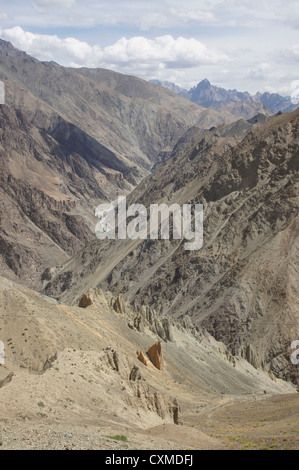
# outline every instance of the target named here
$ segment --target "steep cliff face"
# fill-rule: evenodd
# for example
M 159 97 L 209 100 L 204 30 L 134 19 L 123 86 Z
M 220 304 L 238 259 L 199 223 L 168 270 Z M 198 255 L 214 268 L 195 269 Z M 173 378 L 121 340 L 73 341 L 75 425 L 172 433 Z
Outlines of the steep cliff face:
M 1 220 L 1 271 L 9 277 L 21 279 L 29 285 L 33 284 L 46 267 L 62 263 L 92 239 L 92 202 L 96 205 L 97 201 L 106 197 L 104 192 L 98 184 L 101 172 L 80 156 L 78 150 L 57 141 L 50 133 L 38 128 L 27 119 L 26 115 L 5 105 L 0 105 L 0 140 Z M 83 153 L 83 143 L 81 147 Z
M 184 244 L 179 241 L 144 240 L 130 241 L 96 242 L 90 245 L 49 282 L 45 292 L 68 300 L 82 282 L 86 287 L 100 285 L 124 294 L 128 298 L 147 303 L 158 310 L 176 317 L 189 314 L 195 323 L 204 325 L 216 338 L 225 342 L 233 353 L 241 353 L 257 366 L 270 368 L 276 375 L 298 380 L 298 370 L 290 362 L 291 344 L 298 336 L 298 276 L 296 272 L 298 263 L 298 139 L 299 110 L 290 114 L 272 117 L 264 126 L 254 129 L 238 144 L 233 130 L 212 131 L 201 137 L 197 143 L 168 160 L 131 195 L 130 201 L 139 201 L 147 206 L 154 202 L 204 203 L 204 245 L 200 251 L 184 251 Z M 62 294 L 61 284 L 67 273 L 69 279 L 67 291 Z M 243 126 L 238 125 L 239 132 L 243 132 Z

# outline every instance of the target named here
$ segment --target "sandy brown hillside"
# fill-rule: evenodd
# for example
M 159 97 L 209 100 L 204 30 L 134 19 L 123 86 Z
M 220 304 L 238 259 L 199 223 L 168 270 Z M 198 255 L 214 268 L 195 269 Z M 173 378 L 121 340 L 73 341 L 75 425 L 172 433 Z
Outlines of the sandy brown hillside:
M 298 336 L 298 129 L 298 110 L 292 113 L 273 117 L 263 126 L 255 129 L 240 143 L 234 146 L 217 130 L 202 136 L 196 144 L 167 161 L 132 194 L 131 199 L 148 205 L 155 202 L 203 203 L 205 209 L 204 246 L 200 251 L 186 252 L 181 242 L 127 240 L 107 242 L 95 241 L 58 271 L 52 280 L 48 275 L 45 292 L 70 302 L 76 297 L 79 285 L 85 289 L 99 285 L 117 292 L 122 292 L 129 299 L 147 304 L 176 318 L 188 313 L 196 324 L 203 325 L 218 339 L 223 341 L 234 354 L 242 354 L 256 367 L 270 368 L 277 376 L 289 378 L 298 384 L 298 369 L 290 361 L 290 345 Z M 234 132 L 229 131 L 228 138 L 233 140 Z
M 0 440 L 2 449 L 50 448 L 147 449 L 221 449 L 230 447 L 231 442 L 218 435 L 210 436 L 214 413 L 225 411 L 228 406 L 240 406 L 244 409 L 254 403 L 256 407 L 264 407 L 265 399 L 276 396 L 278 401 L 293 402 L 292 414 L 296 415 L 295 388 L 289 383 L 278 380 L 261 370 L 257 370 L 241 357 L 233 357 L 224 345 L 216 341 L 204 330 L 195 327 L 187 316 L 179 322 L 166 317 L 162 318 L 154 311 L 144 306 L 135 307 L 110 293 L 92 289 L 88 294 L 92 304 L 86 308 L 66 306 L 0 277 L 0 338 L 5 348 L 5 364 L 0 365 Z M 145 352 L 158 341 L 162 344 L 162 369 L 158 371 Z M 146 360 L 146 365 L 137 358 L 136 351 L 142 351 Z M 229 435 L 238 437 L 237 428 L 231 427 Z M 287 442 L 294 444 L 290 429 Z M 294 420 L 284 408 L 286 419 Z M 272 437 L 267 430 L 264 439 Z M 251 431 L 249 424 L 242 431 Z M 222 419 L 222 426 L 229 422 Z

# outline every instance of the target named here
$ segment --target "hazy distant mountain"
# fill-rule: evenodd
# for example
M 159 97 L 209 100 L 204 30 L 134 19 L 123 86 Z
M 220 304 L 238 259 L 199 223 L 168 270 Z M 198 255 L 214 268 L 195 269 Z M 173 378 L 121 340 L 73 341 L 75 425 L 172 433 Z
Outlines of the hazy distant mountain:
M 210 82 L 206 80 L 201 81 L 198 85 L 190 90 L 191 96 L 191 101 L 195 102 L 205 107 L 214 107 L 219 108 L 224 106 L 232 102 L 244 102 L 252 100 L 248 92 L 243 93 L 239 92 L 236 90 L 226 90 L 223 88 L 212 86 Z
M 154 84 L 162 86 L 186 98 L 190 99 L 190 92 L 187 90 L 182 88 L 171 82 L 167 81 L 161 81 L 154 79 L 153 80 L 149 80 L 149 82 Z
M 277 94 L 272 94 L 267 92 L 262 94 L 258 93 L 253 96 L 246 92 L 239 92 L 236 90 L 227 90 L 223 88 L 211 85 L 211 84 L 206 78 L 197 84 L 197 86 L 187 90 L 183 89 L 172 83 L 166 81 L 162 82 L 158 80 L 151 80 L 151 82 L 172 90 L 182 96 L 204 107 L 211 108 L 209 107 L 221 108 L 231 103 L 245 102 L 248 103 L 261 103 L 269 110 L 276 114 L 279 111 L 286 112 L 290 112 L 296 109 L 299 105 L 294 105 L 291 101 L 290 97 L 284 97 Z
M 266 107 L 275 113 L 280 112 L 278 111 L 286 112 L 290 112 L 296 109 L 299 106 L 292 103 L 290 97 L 283 97 L 276 93 L 272 94 L 268 92 L 266 92 L 262 94 L 258 93 L 253 97 L 255 101 L 262 103 Z

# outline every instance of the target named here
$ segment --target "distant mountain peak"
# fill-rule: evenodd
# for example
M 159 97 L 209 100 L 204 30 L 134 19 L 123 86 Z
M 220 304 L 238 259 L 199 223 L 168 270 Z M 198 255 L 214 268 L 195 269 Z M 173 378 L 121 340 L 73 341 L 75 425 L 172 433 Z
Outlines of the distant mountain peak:
M 188 91 L 175 85 L 177 84 L 166 82 L 167 81 L 162 82 L 158 80 L 151 80 L 151 82 L 170 89 L 180 95 L 201 106 L 208 108 L 220 108 L 235 103 L 247 102 L 250 106 L 257 105 L 261 105 L 268 110 L 275 114 L 279 111 L 286 112 L 290 112 L 296 109 L 299 106 L 292 104 L 290 97 L 284 97 L 276 93 L 265 92 L 263 93 L 257 92 L 254 96 L 247 92 L 241 92 L 235 89 L 226 90 L 225 88 L 219 87 L 211 84 L 209 80 L 205 78 Z M 260 110 L 257 106 L 256 111 L 258 115 Z
M 163 87 L 172 91 L 182 96 L 184 96 L 189 93 L 188 92 L 187 90 L 180 87 L 175 84 L 175 83 L 167 81 L 162 81 L 156 79 L 150 80 L 148 81 L 156 85 L 163 86 Z
M 211 84 L 209 80 L 207 79 L 203 79 L 203 80 L 199 82 L 196 88 L 202 88 L 211 87 Z
M 290 112 L 296 109 L 297 105 L 293 104 L 290 97 L 284 97 L 276 93 L 265 92 L 263 93 L 258 92 L 253 98 L 256 101 L 262 104 L 269 109 L 274 113 L 281 111 L 286 112 Z

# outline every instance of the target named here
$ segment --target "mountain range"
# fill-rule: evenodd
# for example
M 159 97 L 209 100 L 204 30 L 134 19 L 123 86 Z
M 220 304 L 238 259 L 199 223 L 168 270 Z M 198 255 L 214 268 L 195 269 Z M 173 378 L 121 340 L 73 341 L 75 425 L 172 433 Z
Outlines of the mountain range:
M 0 40 L 0 79 L 4 82 L 6 101 L 0 108 L 0 118 L 3 124 L 0 145 L 1 158 L 2 226 L 0 237 L 2 248 L 0 264 L 6 276 L 14 280 L 26 280 L 26 284 L 32 286 L 46 267 L 65 261 L 92 238 L 95 207 L 102 202 L 114 200 L 118 194 L 127 194 L 148 175 L 152 167 L 167 157 L 178 140 L 193 125 L 206 129 L 227 122 L 232 122 L 241 117 L 248 119 L 261 111 L 269 115 L 261 104 L 245 105 L 219 110 L 205 109 L 170 91 L 137 78 L 102 69 L 73 69 L 63 67 L 53 62 L 42 62 L 13 47 L 11 43 Z
M 155 80 L 150 80 L 150 82 L 167 88 L 191 101 L 208 108 L 221 108 L 229 104 L 242 102 L 251 103 L 259 103 L 265 106 L 269 110 L 274 113 L 280 112 L 290 112 L 296 109 L 298 105 L 293 104 L 290 97 L 284 97 L 276 93 L 271 93 L 267 92 L 261 93 L 259 92 L 254 95 L 251 95 L 247 92 L 240 92 L 235 89 L 233 90 L 227 90 L 223 88 L 212 85 L 207 78 L 201 81 L 194 87 L 189 90 L 183 89 L 171 82 Z
M 299 338 L 299 218 L 299 109 L 283 112 L 280 97 L 264 97 L 220 89 L 205 81 L 192 91 L 195 101 L 157 84 L 105 69 L 67 68 L 53 62 L 41 62 L 0 39 L 0 78 L 5 86 L 5 104 L 0 105 L 0 444 L 2 449 L 50 449 L 165 450 L 298 448 L 299 376 L 293 346 Z M 142 204 L 149 215 L 151 204 L 203 206 L 203 246 L 194 250 L 185 250 L 185 239 L 152 239 L 148 222 L 147 237 L 99 240 L 95 234 L 97 205 L 114 201 L 118 196 L 126 196 L 127 205 Z M 170 216 L 170 230 L 175 220 Z

